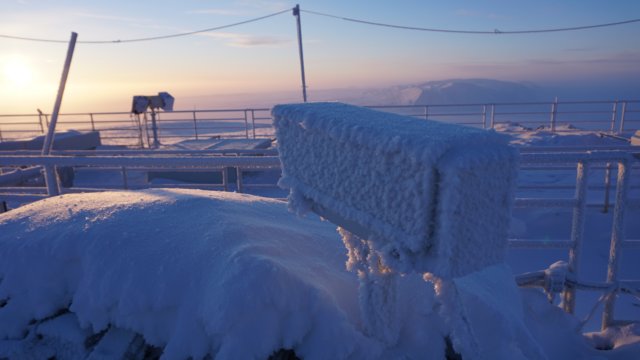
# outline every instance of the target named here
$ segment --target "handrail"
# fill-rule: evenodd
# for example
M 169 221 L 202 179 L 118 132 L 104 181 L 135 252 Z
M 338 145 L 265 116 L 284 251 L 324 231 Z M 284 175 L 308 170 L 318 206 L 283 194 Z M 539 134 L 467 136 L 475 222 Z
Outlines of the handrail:
M 498 124 L 514 122 L 535 127 L 542 125 L 554 132 L 564 132 L 568 131 L 558 125 L 569 124 L 582 126 L 587 130 L 601 131 L 608 133 L 622 133 L 626 128 L 640 129 L 640 118 L 636 118 L 640 111 L 640 100 L 628 99 L 618 100 L 554 101 L 476 103 L 411 105 L 370 105 L 369 108 L 398 113 L 419 118 L 444 120 L 456 123 L 484 128 L 494 128 Z M 155 140 L 172 142 L 189 138 L 203 138 L 213 136 L 254 138 L 274 135 L 271 126 L 270 107 L 247 107 L 243 108 L 188 110 L 177 110 L 170 112 L 158 112 L 159 139 L 149 138 L 153 143 Z M 106 143 L 136 146 L 147 146 L 146 136 L 151 136 L 151 130 L 148 126 L 146 114 L 134 116 L 128 112 L 117 112 L 61 113 L 59 122 L 62 127 L 69 129 L 101 131 Z M 35 114 L 0 114 L 0 141 L 25 138 L 43 133 L 49 114 L 39 113 Z M 231 124 L 235 122 L 235 127 L 220 130 L 218 124 Z M 184 123 L 184 128 L 179 129 L 170 125 Z M 214 126 L 206 126 L 214 123 L 218 125 Z

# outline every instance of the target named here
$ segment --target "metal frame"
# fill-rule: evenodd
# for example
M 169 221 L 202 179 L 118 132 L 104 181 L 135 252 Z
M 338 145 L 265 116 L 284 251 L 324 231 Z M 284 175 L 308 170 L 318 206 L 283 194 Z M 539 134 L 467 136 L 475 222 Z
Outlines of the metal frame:
M 614 320 L 615 301 L 619 293 L 630 293 L 638 296 L 640 289 L 638 280 L 622 280 L 618 279 L 620 254 L 623 248 L 640 248 L 640 239 L 625 239 L 624 229 L 626 209 L 640 207 L 640 199 L 629 199 L 629 194 L 632 163 L 640 161 L 640 152 L 635 153 L 620 151 L 593 151 L 577 153 L 530 153 L 521 155 L 521 165 L 544 164 L 557 164 L 576 163 L 576 184 L 574 197 L 569 199 L 550 198 L 546 199 L 516 199 L 515 207 L 573 208 L 571 235 L 570 240 L 509 240 L 509 246 L 520 248 L 567 248 L 569 252 L 568 273 L 563 288 L 563 309 L 570 313 L 574 313 L 575 305 L 576 289 L 599 291 L 603 291 L 604 308 L 602 318 L 602 330 L 622 322 Z M 584 236 L 584 226 L 589 174 L 589 168 L 596 163 L 618 163 L 618 171 L 608 265 L 607 280 L 603 283 L 587 283 L 580 278 L 580 259 Z M 534 282 L 544 287 L 549 276 L 546 271 L 521 275 L 517 280 L 521 286 Z

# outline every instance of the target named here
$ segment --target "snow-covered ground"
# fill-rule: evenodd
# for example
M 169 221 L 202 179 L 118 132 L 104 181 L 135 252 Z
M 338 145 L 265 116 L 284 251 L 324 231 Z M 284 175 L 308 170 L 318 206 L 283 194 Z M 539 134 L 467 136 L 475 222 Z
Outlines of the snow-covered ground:
M 298 218 L 287 211 L 285 202 L 235 193 L 159 189 L 143 191 L 66 195 L 37 202 L 2 215 L 0 222 L 3 238 L 0 247 L 0 295 L 3 305 L 0 309 L 0 356 L 12 358 L 80 358 L 93 351 L 95 344 L 87 346 L 87 339 L 106 330 L 119 329 L 141 334 L 147 344 L 163 348 L 165 358 L 201 358 L 211 353 L 216 359 L 265 358 L 280 348 L 293 349 L 299 357 L 314 359 L 341 358 L 421 358 L 442 359 L 445 348 L 442 320 L 436 312 L 433 287 L 418 276 L 404 276 L 399 284 L 401 341 L 390 348 L 363 335 L 358 307 L 356 275 L 345 269 L 345 249 L 333 225 L 315 218 Z M 626 327 L 612 337 L 601 335 L 583 336 L 576 331 L 578 320 L 549 304 L 541 290 L 522 290 L 524 319 L 533 336 L 551 359 L 592 358 L 630 359 L 640 353 L 640 343 L 632 337 L 640 333 L 637 325 Z M 591 342 L 606 337 L 604 347 L 619 345 L 615 350 L 595 350 Z M 493 324 L 487 324 L 486 331 L 491 331 Z
M 265 197 L 212 191 L 155 189 L 67 195 L 43 200 L 0 215 L 0 358 L 86 358 L 122 358 L 124 354 L 172 359 L 212 357 L 218 359 L 264 359 L 282 349 L 292 349 L 300 358 L 321 359 L 335 358 L 372 359 L 418 358 L 443 359 L 447 351 L 446 328 L 432 284 L 416 274 L 402 277 L 398 285 L 400 310 L 398 318 L 400 341 L 390 345 L 368 336 L 358 306 L 358 277 L 346 269 L 347 253 L 334 225 L 312 216 L 299 218 L 287 211 L 286 203 Z M 637 321 L 625 327 L 584 335 L 580 330 L 581 322 L 598 298 L 598 293 L 579 292 L 576 317 L 566 314 L 537 289 L 521 289 L 516 296 L 522 297 L 522 320 L 528 332 L 549 359 L 640 359 L 639 300 L 629 297 L 618 306 L 616 317 Z M 555 239 L 568 237 L 571 215 L 570 210 L 516 209 L 512 215 L 510 235 L 517 238 Z M 602 281 L 605 277 L 612 216 L 594 208 L 588 210 L 582 270 L 586 280 Z M 522 146 L 567 145 L 621 145 L 620 141 L 580 131 L 555 135 L 544 129 L 532 130 L 511 123 L 499 131 L 513 130 L 514 144 Z M 506 259 L 514 274 L 546 268 L 558 260 L 567 260 L 566 250 L 510 250 Z M 576 171 L 520 174 L 529 183 L 574 184 Z M 623 255 L 622 277 L 639 278 L 640 266 L 634 259 L 639 251 L 628 248 Z M 639 211 L 628 213 L 627 235 L 640 239 Z M 583 329 L 594 332 L 599 326 L 597 314 Z M 488 320 L 481 330 L 490 333 L 501 325 Z M 522 190 L 520 196 L 536 195 L 534 190 Z M 492 311 L 500 311 L 505 305 L 497 302 Z

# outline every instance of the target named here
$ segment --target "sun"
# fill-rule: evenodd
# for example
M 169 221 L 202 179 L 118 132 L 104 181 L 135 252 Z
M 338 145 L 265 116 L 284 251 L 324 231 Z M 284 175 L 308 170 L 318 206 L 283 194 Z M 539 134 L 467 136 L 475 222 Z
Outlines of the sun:
M 4 77 L 7 82 L 12 85 L 18 87 L 24 87 L 31 83 L 33 75 L 31 70 L 24 60 L 15 58 L 16 59 L 11 59 L 5 63 L 4 68 Z

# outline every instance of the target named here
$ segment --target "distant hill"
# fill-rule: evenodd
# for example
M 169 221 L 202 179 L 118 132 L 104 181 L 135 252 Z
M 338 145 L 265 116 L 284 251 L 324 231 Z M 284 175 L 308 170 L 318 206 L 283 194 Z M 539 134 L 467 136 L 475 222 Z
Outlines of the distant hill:
M 388 88 L 363 91 L 358 102 L 363 102 L 374 104 L 424 105 L 430 104 L 490 103 L 499 102 L 528 102 L 542 100 L 550 100 L 543 96 L 542 91 L 536 86 L 530 83 L 504 81 L 488 79 L 452 79 L 448 80 L 433 81 L 417 84 L 397 86 Z
M 338 101 L 358 105 L 418 105 L 441 104 L 478 104 L 521 102 L 551 102 L 556 96 L 561 101 L 593 100 L 640 99 L 640 88 L 635 83 L 631 86 L 623 84 L 614 86 L 610 83 L 590 84 L 571 84 L 555 85 L 473 78 L 475 79 L 451 79 L 376 88 L 356 88 L 317 89 L 310 87 L 308 93 L 310 101 Z M 279 103 L 293 103 L 302 101 L 300 91 L 282 91 L 278 92 L 243 94 L 213 94 L 191 97 L 177 98 L 176 103 L 184 104 L 188 108 L 244 107 L 251 106 L 270 107 Z

